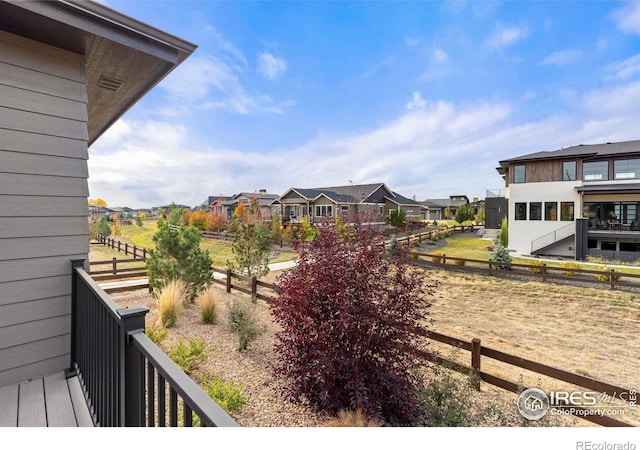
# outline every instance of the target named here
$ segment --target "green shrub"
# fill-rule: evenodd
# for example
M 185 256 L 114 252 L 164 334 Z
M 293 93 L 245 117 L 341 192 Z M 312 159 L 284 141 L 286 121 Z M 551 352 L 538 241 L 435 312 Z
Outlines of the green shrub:
M 258 338 L 265 331 L 265 327 L 258 323 L 254 312 L 253 305 L 239 300 L 234 300 L 229 307 L 229 313 L 230 327 L 231 331 L 237 335 L 238 339 L 238 351 L 243 351 L 247 350 L 249 344 Z
M 143 221 L 141 217 L 136 217 L 135 220 L 135 222 L 138 227 L 142 227 L 143 225 Z
M 565 263 L 562 265 L 563 269 L 563 274 L 567 276 L 576 276 L 577 274 L 576 270 L 580 268 L 580 265 L 574 262 L 567 262 L 569 263 Z
M 171 348 L 169 352 L 169 357 L 185 372 L 189 374 L 193 373 L 206 359 L 211 350 L 208 344 L 202 338 L 198 337 L 199 338 L 189 338 L 186 343 L 181 337 Z
M 200 376 L 200 387 L 222 408 L 228 413 L 240 413 L 242 409 L 248 402 L 249 398 L 242 393 L 243 384 L 236 384 L 233 380 L 215 376 L 209 377 Z
M 503 263 L 511 263 L 512 259 L 507 249 L 499 242 L 494 248 L 493 252 L 491 252 L 489 260 L 494 262 Z M 499 270 L 511 270 L 511 266 L 498 264 L 494 266 Z
M 145 327 L 145 333 L 150 340 L 159 346 L 167 337 L 168 333 L 166 329 L 160 321 L 158 320 Z
M 506 216 L 501 223 L 500 231 L 498 237 L 498 241 L 504 248 L 508 247 L 508 241 L 509 243 L 508 234 L 508 222 Z
M 610 281 L 611 268 L 607 266 L 602 266 L 596 269 L 604 273 L 596 274 L 595 277 L 596 279 L 602 281 Z M 618 272 L 613 272 L 616 273 L 613 277 L 614 281 L 619 281 L 621 277 Z
M 424 383 L 420 391 L 424 405 L 426 425 L 434 427 L 464 427 L 470 425 L 470 401 L 473 391 L 471 377 L 461 380 L 455 378 L 453 372 L 435 363 L 432 367 L 433 373 L 429 381 Z
M 537 260 L 530 262 L 530 267 L 529 269 L 532 273 L 537 274 L 542 274 L 544 269 L 543 266 L 545 265 L 542 261 L 538 261 Z
M 465 266 L 466 262 L 463 258 L 462 260 L 463 257 L 458 255 L 455 255 L 454 258 L 461 258 L 459 259 L 454 260 L 455 265 L 460 266 Z

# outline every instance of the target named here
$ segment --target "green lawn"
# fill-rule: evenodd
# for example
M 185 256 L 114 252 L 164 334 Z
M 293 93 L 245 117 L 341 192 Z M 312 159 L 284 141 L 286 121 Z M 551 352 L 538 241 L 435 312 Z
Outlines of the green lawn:
M 451 257 L 488 261 L 491 253 L 486 249 L 493 244 L 490 241 L 476 237 L 468 237 L 457 234 L 453 236 L 446 238 L 447 245 L 436 249 L 432 249 L 428 247 L 423 247 L 422 253 L 445 255 Z M 607 262 L 603 260 L 597 262 L 577 263 L 577 268 L 587 270 L 601 270 L 601 267 L 615 265 L 615 262 Z M 623 273 L 640 274 L 640 268 L 636 266 L 621 266 L 614 269 Z M 561 261 L 545 260 L 545 264 L 550 267 L 563 267 L 569 263 L 573 263 L 573 261 Z M 511 262 L 519 264 L 532 264 L 532 259 L 514 257 Z
M 156 247 L 151 239 L 157 230 L 156 221 L 145 221 L 142 227 L 135 225 L 129 225 L 121 226 L 121 236 L 110 236 L 114 239 L 142 248 L 152 249 Z M 226 267 L 227 260 L 233 259 L 233 254 L 231 248 L 231 242 L 203 239 L 201 241 L 201 248 L 208 250 L 214 267 L 222 269 Z M 272 253 L 277 254 L 277 257 L 271 260 L 271 262 L 278 262 L 292 260 L 298 257 L 296 252 L 290 250 L 280 249 L 274 249 Z

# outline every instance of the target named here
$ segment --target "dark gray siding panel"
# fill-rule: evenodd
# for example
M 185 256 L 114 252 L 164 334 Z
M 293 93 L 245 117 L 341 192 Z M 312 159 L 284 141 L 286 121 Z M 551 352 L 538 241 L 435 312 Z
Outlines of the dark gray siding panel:
M 24 304 L 20 303 L 3 306 L 0 306 L 0 332 L 4 331 L 2 327 L 7 327 L 21 322 L 27 315 L 31 321 L 35 321 L 71 314 L 71 302 L 67 295 L 59 297 L 47 298 L 34 301 L 29 301 Z
M 87 115 L 83 101 L 78 109 L 75 101 L 27 90 L 0 84 L 0 106 L 17 110 L 40 113 L 44 115 L 70 119 L 83 122 L 87 122 Z
M 71 259 L 86 258 L 89 249 L 87 189 L 87 116 L 84 60 L 81 56 L 15 36 L 0 31 L 0 70 L 0 89 L 0 318 L 0 386 L 62 370 L 69 366 L 70 326 Z
M 70 296 L 71 292 L 71 274 L 69 273 L 63 276 L 58 276 L 29 279 L 0 283 L 0 305 L 25 302 L 60 296 Z
M 0 217 L 0 239 L 24 237 L 36 237 L 51 234 L 54 229 L 57 236 L 64 236 L 83 235 L 88 233 L 88 222 L 87 217 L 80 216 L 76 217 L 46 217 Z
M 29 322 L 10 325 L 0 328 L 0 340 L 4 348 L 8 348 L 21 345 L 25 342 L 31 342 L 52 337 L 57 337 L 60 330 L 70 329 L 71 325 L 70 309 L 69 314 L 46 318 Z
M 71 82 L 68 80 L 64 83 L 57 82 L 59 77 L 40 72 L 38 72 L 2 62 L 0 62 L 0 71 L 3 75 L 1 82 L 6 85 L 51 95 L 66 99 L 80 101 L 86 103 L 87 99 L 85 84 L 80 82 Z
M 38 237 L 6 239 L 0 239 L 0 261 L 38 258 L 54 256 L 64 256 L 69 254 L 69 248 L 76 249 L 76 253 L 88 253 L 89 249 L 89 241 L 83 236 L 54 236 L 48 237 Z M 52 234 L 56 232 L 53 229 Z
M 76 255 L 66 255 L 54 257 L 27 258 L 4 261 L 2 261 L 2 266 L 4 270 L 0 273 L 0 283 L 5 283 L 23 280 L 61 276 L 70 276 L 70 259 L 81 259 L 86 257 L 85 253 Z M 0 284 L 0 296 L 3 291 L 3 285 Z M 2 301 L 0 297 L 0 305 Z
M 0 169 L 0 192 L 6 195 L 37 196 L 42 196 L 47 197 L 52 195 L 69 197 L 76 196 L 86 198 L 88 194 L 87 184 L 84 178 L 31 175 L 12 173 L 2 173 L 4 169 Z
M 87 200 L 80 197 L 43 197 L 5 196 L 0 193 L 0 217 L 77 217 L 79 214 L 88 218 L 89 212 Z M 0 151 L 0 162 L 2 159 L 2 154 Z
M 66 79 L 81 83 L 86 84 L 86 75 L 83 67 L 84 61 L 82 56 L 47 45 L 46 45 L 8 33 L 0 31 L 0 61 L 33 71 L 49 74 L 59 78 Z
M 14 130 L 0 129 L 0 136 L 1 148 L 7 151 L 24 153 L 41 154 L 49 156 L 60 156 L 65 157 L 87 159 L 88 157 L 87 143 L 81 140 L 26 133 Z
M 86 164 L 86 160 L 77 158 L 68 158 L 53 156 L 14 152 L 4 152 L 2 159 L 2 165 L 0 165 L 0 172 L 5 173 L 42 175 L 87 178 L 88 176 L 88 170 Z M 0 116 L 3 114 L 0 109 Z

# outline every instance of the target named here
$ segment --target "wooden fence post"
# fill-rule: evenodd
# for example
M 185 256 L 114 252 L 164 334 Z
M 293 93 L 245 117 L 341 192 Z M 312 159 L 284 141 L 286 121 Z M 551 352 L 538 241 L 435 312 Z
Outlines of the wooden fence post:
M 252 276 L 251 279 L 251 294 L 252 302 L 255 303 L 257 302 L 257 278 L 256 276 Z
M 543 263 L 542 268 L 542 278 L 543 282 L 546 282 L 547 280 L 546 276 L 547 274 L 547 268 L 546 263 Z
M 112 259 L 112 272 L 114 275 L 117 274 L 117 259 L 118 258 L 114 257 Z
M 446 254 L 442 254 L 442 264 L 445 265 L 446 265 Z
M 145 260 L 146 262 L 147 256 L 147 249 L 145 249 L 147 248 L 143 249 L 143 260 Z
M 125 255 L 128 255 L 128 243 L 125 243 Z
M 134 244 L 133 249 L 133 256 L 135 260 L 137 257 L 137 248 Z
M 119 253 L 120 251 L 121 253 L 121 241 L 118 241 L 117 249 Z
M 481 380 L 480 376 L 481 374 L 481 341 L 478 337 L 471 340 L 472 348 L 471 356 L 472 358 L 471 363 L 475 373 L 474 383 L 474 387 L 477 391 L 481 390 L 480 386 Z
M 615 278 L 614 274 L 615 270 L 611 268 L 609 276 L 610 280 L 610 290 L 614 290 L 615 288 Z
M 492 274 L 492 261 L 489 260 L 488 263 L 488 275 L 491 276 Z
M 231 278 L 232 274 L 230 269 L 227 269 L 226 272 L 226 292 L 229 293 L 231 292 L 231 286 L 232 286 L 231 282 Z

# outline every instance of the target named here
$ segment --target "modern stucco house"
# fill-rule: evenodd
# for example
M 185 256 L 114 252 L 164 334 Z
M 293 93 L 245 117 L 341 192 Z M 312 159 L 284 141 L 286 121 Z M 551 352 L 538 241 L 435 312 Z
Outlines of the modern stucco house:
M 85 1 L 0 1 L 0 387 L 70 368 L 72 271 L 70 260 L 86 259 L 89 250 L 87 162 L 90 146 L 121 116 L 195 50 L 195 45 L 121 14 L 98 3 Z
M 640 256 L 640 140 L 590 145 L 580 145 L 553 151 L 545 151 L 519 156 L 501 161 L 498 170 L 505 180 L 509 227 L 509 248 L 523 254 L 542 254 L 566 256 L 581 259 L 590 254 L 614 259 L 637 260 Z
M 409 218 L 420 220 L 425 218 L 423 205 L 413 200 L 407 198 L 393 191 L 384 183 L 374 183 L 374 184 L 311 188 L 290 188 L 277 200 L 281 208 L 281 214 L 285 221 L 300 222 L 305 218 L 311 222 L 317 222 L 326 216 L 335 217 L 342 216 L 348 221 L 358 213 L 373 213 L 378 221 L 382 223 L 392 210 L 403 210 Z

